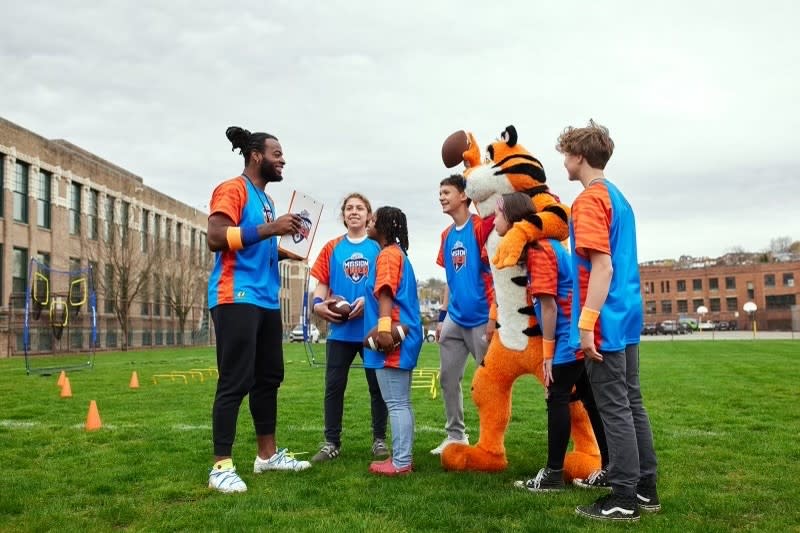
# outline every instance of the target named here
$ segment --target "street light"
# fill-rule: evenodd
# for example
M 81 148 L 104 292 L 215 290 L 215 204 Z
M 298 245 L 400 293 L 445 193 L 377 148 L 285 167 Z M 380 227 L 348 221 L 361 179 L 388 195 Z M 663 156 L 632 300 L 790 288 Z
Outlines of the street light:
M 757 328 L 757 324 L 755 320 L 755 314 L 757 310 L 757 305 L 751 301 L 747 301 L 743 306 L 743 310 L 749 315 L 752 325 L 753 333 L 753 337 L 755 340 Z

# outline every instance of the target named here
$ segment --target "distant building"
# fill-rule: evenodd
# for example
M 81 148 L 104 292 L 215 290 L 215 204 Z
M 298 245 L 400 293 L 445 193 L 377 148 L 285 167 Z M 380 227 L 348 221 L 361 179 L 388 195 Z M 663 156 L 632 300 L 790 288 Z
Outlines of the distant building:
M 800 259 L 783 256 L 771 262 L 758 262 L 770 258 L 764 254 L 730 254 L 716 260 L 683 258 L 677 263 L 672 265 L 648 263 L 640 265 L 642 298 L 644 305 L 644 319 L 647 323 L 686 317 L 717 322 L 721 321 L 734 322 L 739 329 L 749 328 L 751 324 L 749 315 L 742 310 L 745 303 L 751 300 L 757 307 L 755 318 L 760 329 L 771 330 L 783 330 L 798 329 L 797 306 L 800 295 Z M 703 317 L 698 316 L 697 309 L 702 306 L 708 308 L 708 314 Z

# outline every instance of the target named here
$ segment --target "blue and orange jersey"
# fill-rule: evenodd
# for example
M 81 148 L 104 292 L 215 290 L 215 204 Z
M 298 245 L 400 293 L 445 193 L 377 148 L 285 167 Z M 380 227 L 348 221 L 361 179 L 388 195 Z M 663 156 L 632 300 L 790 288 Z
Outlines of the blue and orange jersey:
M 554 239 L 547 239 L 538 242 L 535 246 L 529 247 L 527 259 L 528 277 L 528 289 L 531 297 L 535 297 L 534 306 L 537 321 L 542 325 L 542 317 L 541 306 L 538 297 L 545 295 L 554 297 L 557 307 L 555 337 L 555 353 L 553 359 L 553 365 L 569 363 L 583 358 L 583 352 L 570 347 L 570 330 L 572 291 L 571 261 L 568 252 L 561 242 Z
M 329 295 L 340 295 L 350 303 L 366 295 L 366 285 L 369 274 L 375 267 L 375 261 L 381 248 L 377 242 L 366 237 L 355 240 L 343 235 L 326 243 L 312 267 L 311 276 L 330 287 Z M 351 342 L 361 342 L 364 337 L 364 320 L 363 316 L 348 320 L 340 324 L 331 323 L 328 339 Z
M 441 233 L 441 242 L 437 260 L 438 265 L 444 267 L 449 291 L 448 314 L 455 323 L 464 328 L 471 328 L 487 323 L 489 316 L 489 308 L 493 300 L 493 286 L 492 277 L 485 249 L 486 234 L 480 217 L 473 214 L 464 225 L 458 227 L 453 224 Z
M 250 245 L 237 251 L 228 250 L 216 252 L 214 265 L 208 283 L 208 293 L 209 309 L 221 304 L 240 303 L 252 304 L 267 309 L 280 309 L 279 296 L 280 284 L 277 237 L 272 237 Z M 263 191 L 259 190 L 242 175 L 220 183 L 213 192 L 210 205 L 210 215 L 219 213 L 225 215 L 237 226 L 251 226 L 273 221 L 275 217 L 275 209 L 271 198 Z
M 617 187 L 607 180 L 599 180 L 589 185 L 575 200 L 572 206 L 570 225 L 573 271 L 573 302 L 570 343 L 575 347 L 579 347 L 578 319 L 586 298 L 591 267 L 588 251 L 596 251 L 610 255 L 613 271 L 609 292 L 595 326 L 595 343 L 597 351 L 621 351 L 628 345 L 638 343 L 643 320 L 636 238 L 635 218 L 632 208 Z
M 393 300 L 391 315 L 392 320 L 407 325 L 409 329 L 408 335 L 398 348 L 388 354 L 364 348 L 364 367 L 369 368 L 380 368 L 387 367 L 411 370 L 416 366 L 422 344 L 422 327 L 417 292 L 416 278 L 411 264 L 406 255 L 398 245 L 389 245 L 381 250 L 376 260 L 376 268 L 370 273 L 367 283 L 367 295 L 365 303 L 364 331 L 362 338 L 377 324 L 379 316 L 378 294 L 386 287 L 391 293 Z

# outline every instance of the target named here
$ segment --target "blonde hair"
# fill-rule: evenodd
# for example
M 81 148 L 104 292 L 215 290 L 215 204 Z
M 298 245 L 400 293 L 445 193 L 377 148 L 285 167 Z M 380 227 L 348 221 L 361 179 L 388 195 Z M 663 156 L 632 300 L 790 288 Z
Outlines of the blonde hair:
M 609 137 L 609 129 L 590 119 L 587 127 L 582 128 L 566 127 L 557 139 L 556 149 L 559 153 L 583 156 L 592 168 L 604 169 L 614 150 L 614 141 Z

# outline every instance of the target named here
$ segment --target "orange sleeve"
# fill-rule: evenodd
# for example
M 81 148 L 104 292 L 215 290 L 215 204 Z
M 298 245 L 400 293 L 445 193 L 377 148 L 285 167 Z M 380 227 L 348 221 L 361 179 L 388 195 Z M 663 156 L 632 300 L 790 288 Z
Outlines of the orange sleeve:
M 390 246 L 381 251 L 376 262 L 376 280 L 373 294 L 377 298 L 384 287 L 389 289 L 393 298 L 395 297 L 400 284 L 403 266 L 404 256 L 403 252 L 396 246 Z
M 441 232 L 440 246 L 436 262 L 437 265 L 444 268 L 445 267 L 444 258 L 444 245 L 445 239 L 450 228 L 448 228 Z
M 538 246 L 529 248 L 528 255 L 528 270 L 530 275 L 529 292 L 532 295 L 546 295 L 557 296 L 558 270 L 558 266 L 555 254 L 550 243 L 546 241 L 539 241 Z
M 326 243 L 320 252 L 311 270 L 310 275 L 317 279 L 320 283 L 324 283 L 330 287 L 330 258 L 333 252 L 333 249 L 338 242 L 340 242 L 342 238 L 341 236 Z
M 238 226 L 241 220 L 242 212 L 247 201 L 247 192 L 241 179 L 237 178 L 233 178 L 222 183 L 216 187 L 212 194 L 209 216 L 219 213 L 228 217 L 234 224 Z
M 588 251 L 591 250 L 611 255 L 609 234 L 610 230 L 611 212 L 610 200 L 606 188 L 596 187 L 585 190 L 574 202 L 571 213 L 574 230 L 576 252 L 584 257 L 588 257 Z

